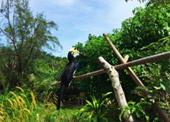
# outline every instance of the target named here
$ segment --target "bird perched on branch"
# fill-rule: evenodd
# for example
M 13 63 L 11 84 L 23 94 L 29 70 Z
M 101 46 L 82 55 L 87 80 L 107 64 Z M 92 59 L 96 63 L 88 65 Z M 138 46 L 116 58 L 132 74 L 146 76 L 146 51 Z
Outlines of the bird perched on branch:
M 69 62 L 68 63 L 65 67 L 63 72 L 62 73 L 60 77 L 61 81 L 61 84 L 59 92 L 57 107 L 58 111 L 60 109 L 60 105 L 63 95 L 64 88 L 68 88 L 69 85 L 73 77 L 73 75 L 76 69 L 76 64 L 74 59 L 74 55 L 80 52 L 74 47 L 72 48 L 71 49 L 68 54 L 68 58 Z

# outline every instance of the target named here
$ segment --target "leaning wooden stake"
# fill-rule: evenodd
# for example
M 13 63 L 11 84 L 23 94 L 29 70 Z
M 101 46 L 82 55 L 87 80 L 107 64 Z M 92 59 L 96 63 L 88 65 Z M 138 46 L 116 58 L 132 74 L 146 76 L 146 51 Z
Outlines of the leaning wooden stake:
M 125 64 L 126 63 L 122 56 L 113 44 L 108 37 L 104 34 L 103 35 L 107 41 L 109 45 L 110 45 L 114 52 L 121 62 L 121 63 Z M 132 79 L 133 79 L 137 86 L 141 86 L 144 87 L 144 85 L 136 75 L 131 68 L 132 67 L 127 67 L 127 69 Z M 147 92 L 147 91 L 145 91 L 144 93 L 146 96 Z
M 160 107 L 159 104 L 157 104 L 156 102 L 152 104 L 153 106 L 156 110 L 161 118 L 166 122 L 170 122 L 170 119 L 168 117 L 163 111 Z M 122 56 L 110 40 L 104 33 L 103 35 L 111 47 L 115 53 L 116 55 L 123 64 L 127 63 L 126 62 L 123 58 Z M 127 67 L 127 71 L 128 71 L 131 77 L 138 87 L 139 86 L 145 87 L 141 80 L 140 80 L 130 67 Z M 150 56 L 150 58 L 147 58 L 152 60 L 164 58 L 159 56 L 163 56 L 159 54 L 158 53 L 157 58 L 153 58 L 153 56 Z M 147 95 L 148 93 L 147 89 L 141 91 L 144 93 L 142 94 Z M 169 54 L 163 57 L 166 58 L 170 57 L 170 53 L 166 52 L 166 54 Z
M 106 61 L 105 61 L 103 57 L 99 57 L 98 60 L 101 65 L 105 70 L 109 76 L 110 79 L 112 83 L 112 85 L 116 99 L 118 103 L 121 110 L 123 110 L 124 107 L 128 105 L 126 99 L 125 95 L 119 80 L 119 76 L 118 73 L 113 66 L 112 66 Z M 134 120 L 132 116 L 128 117 L 130 118 L 127 117 L 125 118 L 126 122 L 134 122 Z M 129 110 L 127 115 L 131 114 L 130 113 L 130 112 Z

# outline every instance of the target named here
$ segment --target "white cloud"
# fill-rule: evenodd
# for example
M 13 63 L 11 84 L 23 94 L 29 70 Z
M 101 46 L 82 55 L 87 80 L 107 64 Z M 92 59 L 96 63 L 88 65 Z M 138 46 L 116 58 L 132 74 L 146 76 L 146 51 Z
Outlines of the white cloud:
M 144 6 L 144 4 L 139 4 L 139 2 L 134 1 L 130 1 L 126 3 L 125 0 L 117 0 L 119 1 L 111 0 L 79 0 L 30 0 L 31 4 L 31 8 L 35 13 L 44 11 L 44 13 L 48 20 L 53 20 L 59 26 L 59 30 L 56 35 L 61 43 L 63 47 L 63 50 L 59 51 L 57 50 L 58 53 L 55 52 L 55 55 L 66 56 L 69 49 L 78 42 L 80 42 L 84 43 L 88 38 L 88 34 L 93 34 L 97 36 L 102 34 L 103 33 L 111 33 L 111 31 L 115 28 L 120 28 L 121 26 L 121 22 L 127 18 L 134 15 L 132 13 L 133 8 L 134 8 L 140 5 Z

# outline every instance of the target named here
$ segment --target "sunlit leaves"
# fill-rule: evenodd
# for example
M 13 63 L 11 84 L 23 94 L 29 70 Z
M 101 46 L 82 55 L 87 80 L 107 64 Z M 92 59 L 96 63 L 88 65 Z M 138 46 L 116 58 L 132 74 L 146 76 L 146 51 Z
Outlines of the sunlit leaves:
M 107 98 L 111 93 L 112 95 L 112 92 L 108 92 L 108 93 L 102 95 L 102 97 L 96 98 L 95 96 L 91 96 L 91 100 L 89 101 L 90 100 L 86 100 L 86 105 L 82 108 L 81 109 L 79 113 L 78 112 L 78 116 L 82 116 L 84 114 L 88 117 L 88 121 L 105 121 L 103 120 L 107 121 L 106 115 L 108 110 L 108 106 L 109 107 L 106 103 L 108 100 L 109 102 L 109 98 Z
M 130 101 L 129 103 L 128 101 L 128 106 L 125 106 L 123 110 L 122 111 L 119 116 L 119 120 L 122 121 L 122 118 L 125 118 L 125 115 L 126 117 L 129 110 L 130 112 L 129 116 L 134 115 L 138 118 L 140 118 L 141 121 L 142 116 L 144 116 L 147 122 L 149 121 L 149 117 L 146 113 L 143 108 L 144 105 L 151 105 L 151 103 L 149 102 L 142 102 L 142 101 L 138 103 L 137 103 Z
M 54 30 L 56 31 L 58 27 L 57 26 L 53 21 L 48 21 L 45 17 L 43 13 L 38 13 L 38 14 L 34 16 L 29 7 L 29 1 L 27 0 L 6 0 L 4 3 L 4 9 L 1 14 L 0 12 L 1 19 L 0 17 L 1 24 L 0 22 L 1 35 L 6 38 L 8 42 L 8 46 L 11 50 L 10 54 L 8 54 L 14 57 L 9 60 L 13 60 L 16 64 L 16 66 L 13 70 L 18 76 L 14 75 L 14 77 L 12 76 L 13 81 L 7 81 L 10 82 L 14 82 L 14 84 L 16 84 L 15 82 L 20 82 L 21 78 L 26 78 L 23 76 L 27 69 L 31 64 L 30 60 L 33 58 L 33 55 L 36 55 L 37 52 L 44 49 L 44 47 L 50 49 L 55 49 L 56 46 L 61 47 L 62 47 L 59 42 L 57 38 L 52 33 L 53 29 Z M 6 55 L 2 54 L 0 55 L 4 56 Z
M 112 34 L 107 34 L 107 35 L 115 46 L 120 52 L 123 56 L 128 55 L 130 56 L 129 61 L 160 53 L 165 52 L 170 50 L 170 28 L 169 30 L 170 22 L 170 15 L 169 17 L 170 9 L 166 6 L 169 6 L 168 0 L 166 4 L 159 4 L 156 2 L 150 2 L 146 4 L 146 8 L 137 8 L 133 10 L 134 17 L 129 18 L 124 21 L 122 25 L 121 29 L 114 29 Z M 164 60 L 162 61 L 153 63 L 149 63 L 132 67 L 132 68 L 137 75 L 142 81 L 149 90 L 149 94 L 148 96 L 150 99 L 155 101 L 154 98 L 156 98 L 156 100 L 163 101 L 167 103 L 166 99 L 169 100 L 170 78 L 169 60 Z M 89 35 L 89 39 L 85 45 L 78 45 L 83 53 L 84 57 L 80 56 L 77 58 L 79 63 L 85 64 L 79 73 L 84 74 L 91 71 L 94 71 L 100 68 L 97 63 L 96 59 L 100 56 L 103 56 L 107 61 L 113 65 L 119 64 L 120 63 L 112 50 L 107 43 L 104 37 L 100 36 L 96 37 L 95 35 Z M 96 76 L 80 81 L 81 87 L 86 93 L 88 97 L 93 93 L 97 96 L 105 90 L 107 90 L 111 88 L 109 80 L 105 74 L 100 76 Z M 120 77 L 127 99 L 138 101 L 139 97 L 131 95 L 131 90 L 135 89 L 136 85 L 132 83 L 132 79 L 128 75 L 127 70 L 125 75 L 124 72 Z M 133 108 L 133 111 L 138 111 L 139 108 Z M 138 117 L 140 116 L 140 112 L 135 112 Z M 148 119 L 147 114 L 145 117 L 147 121 Z M 142 115 L 144 115 L 141 108 Z M 156 115 L 153 116 L 156 117 Z
M 27 96 L 23 89 L 20 87 L 16 87 L 17 89 L 16 91 L 12 91 L 6 94 L 2 94 L 5 96 L 3 98 L 1 95 L 0 115 L 0 120 L 4 120 L 10 122 L 15 120 L 19 122 L 22 121 L 29 121 L 31 116 L 33 115 L 33 111 L 37 109 L 36 106 L 36 102 L 35 97 L 33 92 L 30 92 L 30 95 Z M 31 98 L 29 101 L 28 98 L 30 96 L 31 96 Z M 18 90 L 20 91 L 17 91 Z

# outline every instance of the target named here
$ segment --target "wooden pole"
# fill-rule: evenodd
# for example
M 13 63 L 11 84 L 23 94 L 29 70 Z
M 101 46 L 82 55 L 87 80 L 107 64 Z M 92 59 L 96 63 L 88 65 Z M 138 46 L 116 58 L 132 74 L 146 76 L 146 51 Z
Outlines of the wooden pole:
M 136 60 L 129 62 L 125 64 L 116 65 L 113 67 L 117 70 L 118 69 L 124 69 L 128 67 L 137 65 L 151 62 L 157 61 L 161 59 L 166 59 L 170 58 L 170 51 L 168 52 L 162 53 L 155 55 L 150 56 Z M 98 75 L 106 73 L 105 72 L 105 70 L 103 69 L 101 69 L 99 70 L 85 74 L 73 77 L 73 81 L 89 77 Z M 52 83 L 54 84 L 50 84 L 53 86 L 55 86 L 55 83 Z M 154 60 L 151 59 L 155 58 L 154 59 Z M 158 56 L 158 60 L 157 58 Z
M 159 104 L 157 104 L 156 102 L 152 104 L 153 106 L 156 110 L 161 118 L 166 122 L 170 122 L 170 119 L 168 117 L 163 111 L 160 107 Z M 123 58 L 122 56 L 110 40 L 104 33 L 103 35 L 113 50 L 119 59 L 124 65 L 126 62 Z M 129 66 L 127 69 L 130 75 L 133 80 L 137 85 L 137 86 L 141 86 L 144 87 L 143 83 L 142 82 L 133 71 Z M 168 53 L 167 52 L 167 57 L 166 56 L 162 57 L 159 56 L 161 55 L 157 55 L 156 61 L 158 59 L 164 58 L 167 58 L 170 57 L 170 54 Z M 148 91 L 146 89 L 141 91 L 144 93 L 142 94 L 147 95 L 148 93 Z M 147 59 L 149 60 L 155 60 L 155 58 L 151 56 L 149 56 L 151 57 Z M 140 63 L 140 60 L 138 60 L 139 62 L 137 63 Z M 147 60 L 146 61 L 147 63 Z
M 114 66 L 116 70 L 119 69 L 123 69 L 128 68 L 128 67 L 137 65 L 146 63 L 147 61 L 147 63 L 157 61 L 161 59 L 162 57 L 162 59 L 166 59 L 170 58 L 170 51 L 168 52 L 167 52 L 151 56 L 144 58 L 143 58 L 129 62 L 125 64 L 121 64 L 117 65 Z M 99 70 L 85 74 L 77 76 L 74 77 L 73 80 L 77 80 L 85 78 L 92 76 L 100 75 L 101 74 L 105 73 L 104 69 L 101 69 Z M 158 59 L 155 57 L 159 57 Z M 154 60 L 151 59 L 155 58 L 154 59 Z
M 106 70 L 103 69 L 99 70 L 89 73 L 78 76 L 73 77 L 73 81 L 78 80 L 92 76 L 101 75 L 99 74 L 104 74 L 106 72 L 104 71 Z M 129 58 L 129 56 L 127 54 L 124 59 L 126 62 Z
M 104 74 L 105 72 L 105 70 L 103 69 L 99 70 L 92 72 L 81 75 L 72 77 L 74 78 L 71 80 L 74 81 L 86 78 L 93 76 L 100 75 L 100 74 Z M 50 85 L 53 86 L 57 85 L 61 83 L 61 81 L 57 81 L 59 82 L 55 82 Z
M 113 44 L 108 37 L 104 34 L 103 35 L 113 50 L 114 52 L 121 62 L 121 63 L 125 64 L 126 63 L 122 56 Z M 144 86 L 144 85 L 136 75 L 131 68 L 132 67 L 127 67 L 127 69 L 132 79 L 133 79 L 137 86 Z M 148 93 L 143 93 L 146 94 Z
M 154 55 L 139 59 L 129 62 L 125 64 L 121 64 L 116 66 L 117 69 L 124 69 L 131 66 L 134 66 L 147 63 L 154 62 L 159 60 L 166 59 L 170 58 L 170 51 L 166 52 Z
M 78 76 L 74 76 L 72 80 L 73 81 L 79 80 L 85 78 L 92 76 L 99 75 L 105 73 L 105 70 L 101 69 L 102 70 L 93 71 L 95 72 L 85 74 Z M 59 82 L 55 82 L 50 85 L 53 86 L 54 86 L 62 84 L 61 83 L 61 81 L 57 81 Z M 127 54 L 124 59 L 126 62 L 129 58 L 129 57 Z
M 136 60 L 129 62 L 125 64 L 122 64 L 116 65 L 113 67 L 117 70 L 118 69 L 123 69 L 127 68 L 131 66 L 140 65 L 138 64 L 143 64 L 151 62 L 157 61 L 161 59 L 166 59 L 170 58 L 170 51 L 168 52 L 162 53 L 155 55 L 150 56 Z M 92 76 L 100 75 L 101 74 L 105 73 L 104 69 L 101 69 L 99 70 L 85 74 L 79 76 L 75 76 L 73 79 L 73 80 L 77 80 L 85 78 Z M 158 56 L 158 60 L 157 58 Z

